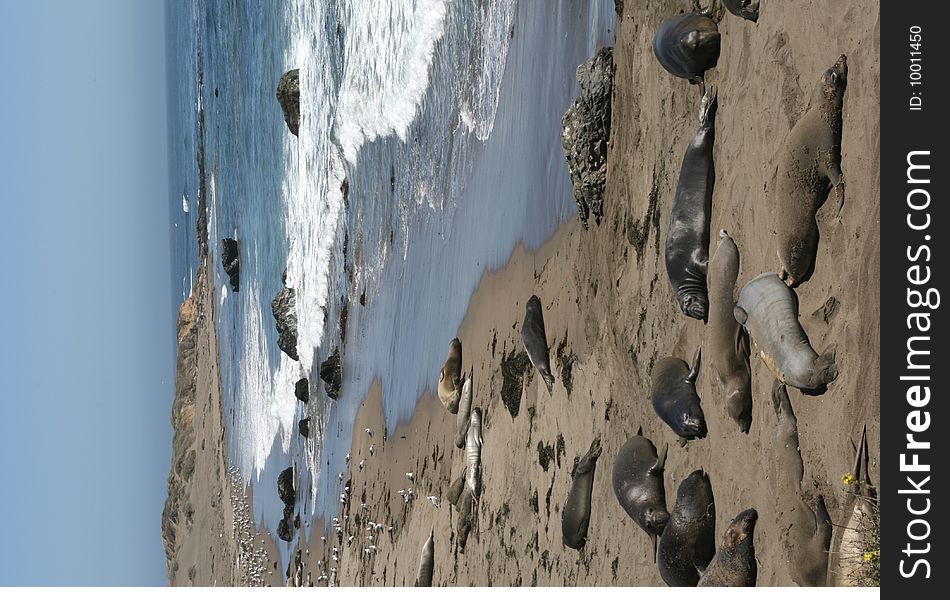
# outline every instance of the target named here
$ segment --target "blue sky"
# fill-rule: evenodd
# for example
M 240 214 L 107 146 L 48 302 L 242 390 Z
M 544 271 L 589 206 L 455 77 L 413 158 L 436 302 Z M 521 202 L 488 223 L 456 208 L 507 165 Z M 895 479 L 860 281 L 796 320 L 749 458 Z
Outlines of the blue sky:
M 0 431 L 0 513 L 7 524 L 0 535 L 0 585 L 165 584 L 165 561 L 159 531 L 171 445 L 170 411 L 174 362 L 174 310 L 171 290 L 166 108 L 165 19 L 162 1 L 0 2 L 0 57 L 3 88 L 0 100 L 0 265 L 4 293 L 0 295 L 2 399 Z

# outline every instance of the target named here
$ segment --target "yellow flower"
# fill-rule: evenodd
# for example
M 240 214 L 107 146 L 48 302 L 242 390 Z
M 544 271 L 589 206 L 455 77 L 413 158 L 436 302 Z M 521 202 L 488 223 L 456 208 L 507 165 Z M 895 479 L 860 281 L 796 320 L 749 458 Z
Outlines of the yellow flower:
M 871 562 L 875 557 L 879 555 L 879 549 L 874 551 L 866 552 L 863 553 L 863 561 L 866 563 Z
M 852 484 L 856 481 L 855 477 L 850 473 L 846 473 L 842 476 L 841 480 L 843 484 L 848 485 Z

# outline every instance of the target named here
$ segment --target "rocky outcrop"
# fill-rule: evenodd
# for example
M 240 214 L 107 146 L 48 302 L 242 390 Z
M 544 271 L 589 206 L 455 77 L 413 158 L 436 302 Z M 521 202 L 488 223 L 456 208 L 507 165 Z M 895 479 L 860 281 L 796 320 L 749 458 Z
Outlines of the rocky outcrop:
M 295 397 L 300 401 L 306 404 L 309 402 L 309 380 L 306 378 L 301 378 L 296 382 L 295 387 Z
M 293 507 L 289 506 L 285 506 L 282 520 L 278 523 L 276 531 L 278 538 L 286 542 L 291 542 L 293 537 L 294 522 L 293 513 Z
M 294 485 L 294 478 L 293 467 L 288 467 L 279 474 L 277 484 L 279 497 L 284 504 L 293 507 L 296 499 Z
M 281 78 L 278 84 L 276 92 L 276 96 L 283 112 L 284 119 L 288 128 L 293 135 L 297 136 L 299 131 L 300 109 L 299 69 L 294 69 L 285 73 Z
M 305 438 L 309 439 L 310 433 L 310 417 L 306 417 L 298 422 L 298 430 L 300 434 Z
M 278 335 L 278 347 L 293 360 L 299 360 L 297 349 L 297 330 L 296 297 L 295 290 L 286 286 L 286 272 L 284 278 L 285 286 L 272 301 L 272 312 L 275 319 Z
M 338 398 L 341 389 L 343 376 L 342 369 L 342 363 L 338 347 L 321 365 L 320 372 L 320 378 L 324 381 L 326 389 L 327 395 L 334 400 Z
M 239 242 L 232 238 L 225 238 L 221 240 L 221 256 L 223 269 L 228 276 L 232 291 L 239 292 L 240 267 Z
M 581 94 L 574 100 L 562 118 L 562 145 L 572 183 L 574 197 L 577 203 L 579 216 L 586 229 L 590 214 L 600 223 L 607 172 L 607 153 L 610 134 L 611 112 L 611 98 L 614 69 L 611 47 L 601 49 L 592 59 L 577 68 L 576 77 L 581 87 Z

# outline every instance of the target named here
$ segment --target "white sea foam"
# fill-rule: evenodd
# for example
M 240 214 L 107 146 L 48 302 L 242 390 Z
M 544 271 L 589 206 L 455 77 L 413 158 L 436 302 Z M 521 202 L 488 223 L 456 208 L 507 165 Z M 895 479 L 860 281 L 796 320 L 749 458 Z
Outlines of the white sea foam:
M 221 289 L 219 305 L 223 306 L 224 303 L 227 297 L 228 293 L 227 285 L 226 284 L 222 284 Z
M 189 205 L 188 200 L 186 194 L 183 193 L 182 198 L 182 209 L 184 213 L 189 213 Z

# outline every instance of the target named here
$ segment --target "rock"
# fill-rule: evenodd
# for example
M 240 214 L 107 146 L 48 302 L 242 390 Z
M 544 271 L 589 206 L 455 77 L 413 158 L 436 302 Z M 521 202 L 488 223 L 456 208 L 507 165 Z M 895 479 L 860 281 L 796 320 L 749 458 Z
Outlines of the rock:
M 295 361 L 299 360 L 297 349 L 297 323 L 295 290 L 286 286 L 285 286 L 272 301 L 272 312 L 275 319 L 278 333 L 278 347 L 286 354 Z
M 289 542 L 292 540 L 294 531 L 293 522 L 293 510 L 291 506 L 285 506 L 283 513 L 283 517 L 277 526 L 277 534 L 279 538 L 284 541 Z
M 295 502 L 294 478 L 293 467 L 289 467 L 280 473 L 277 484 L 279 497 L 286 507 L 292 508 Z
M 287 126 L 291 133 L 296 136 L 298 135 L 300 118 L 300 100 L 299 77 L 299 69 L 294 69 L 285 73 L 281 78 L 278 84 L 276 92 L 276 96 L 283 112 L 284 119 Z
M 334 400 L 338 398 L 342 384 L 343 373 L 342 372 L 342 364 L 340 356 L 339 347 L 321 364 L 320 373 L 320 377 L 325 383 L 327 395 Z
M 513 419 L 517 417 L 519 413 L 525 377 L 532 373 L 530 360 L 524 351 L 516 353 L 513 349 L 508 356 L 503 354 L 502 367 L 503 384 L 501 391 L 501 396 L 504 404 Z
M 304 437 L 309 439 L 310 429 L 310 417 L 302 419 L 298 422 L 298 430 L 300 434 Z
M 239 274 L 240 264 L 239 245 L 238 241 L 232 238 L 225 238 L 221 240 L 221 251 L 222 265 L 226 274 L 228 275 L 232 291 L 239 292 Z
M 307 378 L 301 378 L 296 382 L 295 387 L 295 397 L 300 401 L 306 404 L 309 400 L 309 382 Z
M 607 152 L 610 136 L 611 102 L 614 68 L 611 46 L 600 49 L 592 59 L 577 68 L 576 77 L 581 87 L 581 94 L 574 100 L 562 118 L 562 147 L 565 155 L 580 219 L 586 229 L 589 216 L 593 214 L 598 225 L 603 214 L 602 208 L 607 172 Z

